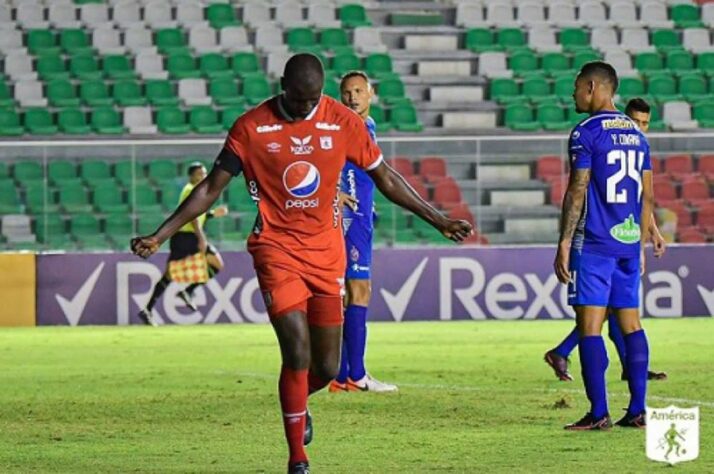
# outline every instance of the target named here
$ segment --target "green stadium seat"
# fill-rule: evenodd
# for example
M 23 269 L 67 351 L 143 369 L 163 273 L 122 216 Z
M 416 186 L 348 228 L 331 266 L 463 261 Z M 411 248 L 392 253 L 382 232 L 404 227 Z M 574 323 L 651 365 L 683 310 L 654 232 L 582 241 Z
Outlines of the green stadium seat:
M 70 217 L 70 230 L 73 235 L 78 238 L 101 233 L 99 220 L 92 214 L 77 214 Z
M 576 125 L 583 120 L 589 117 L 589 115 L 585 113 L 578 113 L 575 108 L 571 103 L 566 112 L 567 118 L 571 125 L 572 126 Z
M 90 121 L 92 128 L 96 133 L 103 134 L 110 134 L 114 135 L 121 134 L 125 132 L 119 112 L 110 107 L 93 108 Z
M 243 86 L 243 94 L 249 104 L 256 105 L 272 95 L 272 91 L 266 78 L 262 76 L 249 76 L 244 79 Z
M 130 58 L 124 55 L 108 55 L 103 58 L 103 63 L 102 65 L 104 74 L 111 79 L 132 79 L 136 77 L 136 74 L 132 66 Z
M 12 181 L 6 180 L 0 182 L 0 214 L 14 214 L 22 212 L 20 199 L 19 198 L 16 187 Z
M 42 181 L 44 178 L 44 172 L 41 164 L 34 161 L 23 161 L 14 162 L 13 171 L 13 177 L 19 182 L 24 185 L 29 182 L 33 182 Z
M 25 197 L 26 211 L 32 214 L 59 213 L 59 206 L 54 199 L 54 195 L 45 185 L 44 181 L 31 181 L 24 184 L 25 192 Z
M 38 75 L 42 80 L 47 81 L 55 79 L 68 79 L 71 74 L 67 71 L 65 62 L 63 58 L 57 55 L 45 55 L 37 58 L 36 67 Z
M 337 53 L 353 52 L 353 51 L 347 32 L 341 28 L 329 28 L 321 30 L 320 34 L 320 45 L 323 50 L 331 50 Z
M 55 214 L 47 214 L 43 215 L 38 215 L 35 220 L 34 227 L 34 231 L 40 241 L 47 243 L 52 238 L 56 236 L 61 237 L 65 236 L 66 231 L 65 228 L 65 223 L 59 215 Z
M 662 74 L 660 75 L 653 76 L 648 79 L 648 94 L 654 97 L 657 101 L 662 102 L 680 100 L 681 98 L 677 92 L 677 84 L 675 78 L 668 75 Z
M 361 60 L 358 56 L 353 53 L 344 53 L 335 56 L 332 60 L 332 68 L 337 74 L 341 76 L 348 72 L 361 69 L 362 65 Z
M 503 46 L 495 43 L 494 34 L 489 28 L 472 28 L 467 31 L 465 37 L 465 48 L 473 52 L 477 53 L 491 51 L 499 51 L 503 49 Z
M 110 96 L 107 81 L 99 80 L 90 80 L 80 83 L 80 97 L 84 103 L 92 107 L 112 105 L 114 99 Z
M 190 127 L 186 120 L 185 113 L 180 109 L 176 107 L 165 107 L 158 109 L 156 120 L 159 131 L 168 134 L 184 134 L 190 132 Z
M 498 30 L 496 36 L 498 45 L 503 48 L 510 51 L 526 48 L 526 40 L 524 31 L 519 28 L 503 28 Z
M 377 91 L 380 101 L 389 104 L 394 104 L 406 101 L 405 92 L 405 88 L 403 82 L 398 78 L 386 78 L 378 83 Z
M 8 85 L 5 81 L 0 81 L 0 107 L 12 107 L 16 104 L 13 96 Z
M 62 133 L 71 134 L 83 135 L 91 132 L 91 128 L 87 123 L 85 112 L 77 108 L 69 108 L 58 111 L 58 120 L 57 120 L 59 129 Z
M 4 181 L 9 180 L 11 179 L 10 170 L 8 163 L 4 162 L 0 162 L 0 182 Z
M 139 106 L 146 105 L 147 101 L 146 97 L 143 96 L 141 85 L 136 80 L 128 79 L 124 79 L 115 82 L 112 88 L 113 99 L 122 107 L 131 106 Z
M 176 208 L 180 195 L 181 190 L 181 186 L 174 182 L 167 182 L 162 185 L 160 189 L 160 200 L 165 210 L 172 210 Z
M 155 106 L 177 105 L 179 101 L 174 88 L 171 82 L 167 80 L 154 79 L 145 81 L 146 96 L 150 103 Z
M 89 36 L 84 29 L 66 29 L 61 31 L 59 40 L 62 50 L 67 54 L 72 55 L 80 53 L 91 53 L 92 49 Z
M 59 46 L 57 44 L 57 40 L 55 35 L 51 30 L 41 29 L 32 29 L 27 32 L 27 42 L 26 44 L 30 53 L 34 55 L 58 55 L 61 51 Z
M 558 99 L 562 102 L 567 103 L 572 103 L 572 98 L 574 91 L 574 77 L 562 76 L 557 78 L 554 82 L 553 88 L 553 92 Z
M 19 115 L 14 110 L 0 109 L 0 135 L 5 136 L 18 136 L 24 134 L 24 129 L 21 124 Z
M 697 68 L 706 74 L 710 76 L 714 76 L 714 52 L 705 52 L 697 55 Z
M 557 52 L 544 53 L 541 59 L 541 66 L 543 70 L 551 76 L 563 74 L 573 75 L 573 71 L 571 70 L 570 59 L 565 54 Z
M 57 79 L 50 81 L 47 85 L 47 95 L 50 105 L 57 107 L 75 107 L 80 105 L 80 100 L 77 94 L 76 89 L 70 81 L 65 79 Z
M 385 53 L 372 53 L 365 58 L 365 70 L 370 77 L 379 79 L 380 78 L 392 77 L 396 75 L 393 71 L 392 57 Z
M 201 78 L 201 72 L 197 68 L 195 59 L 191 55 L 184 53 L 179 53 L 168 56 L 167 63 L 167 69 L 171 78 L 175 79 L 194 78 Z
M 678 32 L 676 30 L 660 29 L 652 32 L 652 37 L 651 41 L 653 46 L 655 46 L 658 50 L 663 51 L 669 50 L 673 48 L 682 48 Z
M 555 97 L 552 92 L 549 81 L 542 77 L 529 77 L 523 81 L 522 88 L 522 96 L 523 96 L 532 101 L 538 103 L 550 101 L 554 101 Z
M 105 231 L 116 243 L 123 243 L 128 246 L 129 240 L 134 233 L 133 222 L 130 216 L 126 214 L 116 213 L 111 213 L 105 217 Z
M 559 38 L 560 43 L 565 51 L 572 51 L 584 48 L 590 48 L 590 43 L 587 31 L 581 28 L 565 28 L 560 31 Z
M 30 108 L 25 109 L 24 120 L 25 129 L 32 135 L 52 135 L 57 133 L 58 128 L 54 123 L 53 117 L 46 108 Z
M 714 128 L 714 102 L 710 101 L 699 103 L 694 105 L 693 110 L 693 118 L 697 120 L 700 127 L 705 128 Z
M 536 74 L 540 74 L 538 57 L 530 50 L 521 50 L 513 53 L 509 58 L 509 69 L 513 70 L 514 74 L 518 76 L 523 76 Z
M 506 107 L 504 113 L 504 125 L 512 129 L 523 131 L 534 131 L 540 129 L 540 124 L 536 121 L 531 107 L 523 104 L 515 103 Z
M 130 209 L 129 205 L 124 201 L 123 192 L 117 185 L 105 185 L 93 188 L 93 203 L 97 211 L 104 213 L 128 213 Z
M 370 115 L 374 120 L 376 124 L 376 131 L 379 133 L 384 133 L 390 131 L 392 128 L 392 124 L 387 118 L 386 113 L 383 107 L 377 104 L 372 104 L 370 107 Z
M 113 169 L 114 177 L 124 186 L 129 190 L 139 183 L 147 183 L 147 179 L 141 167 L 135 162 L 126 160 L 124 161 L 120 161 L 114 164 Z
M 144 235 L 152 233 L 162 224 L 164 219 L 159 208 L 150 213 L 148 212 L 139 216 L 137 224 L 137 233 L 140 235 Z
M 100 69 L 98 60 L 93 56 L 85 54 L 80 54 L 71 57 L 70 62 L 70 71 L 73 76 L 81 80 L 94 80 L 102 78 L 103 74 L 102 70 Z
M 138 183 L 129 192 L 130 199 L 134 204 L 134 208 L 135 212 L 145 213 L 148 214 L 161 212 L 161 206 L 158 200 L 157 194 L 153 187 L 146 183 Z
M 251 52 L 238 52 L 233 55 L 231 59 L 231 66 L 234 73 L 242 78 L 251 75 L 260 74 L 261 70 L 259 60 L 256 54 Z
M 423 124 L 419 122 L 416 110 L 410 103 L 401 103 L 394 106 L 390 111 L 390 121 L 398 131 L 413 132 L 419 132 L 423 130 Z
M 96 182 L 104 182 L 113 179 L 109 165 L 105 160 L 82 160 L 79 165 L 79 174 L 87 183 L 91 185 Z
M 366 10 L 364 6 L 360 4 L 346 4 L 341 7 L 339 11 L 339 18 L 344 28 L 353 28 L 361 26 L 371 26 L 371 22 L 367 16 Z
M 240 105 L 244 104 L 245 100 L 240 93 L 238 85 L 233 78 L 212 79 L 209 84 L 209 94 L 212 98 L 214 103 L 221 106 L 236 105 Z
M 229 131 L 237 119 L 239 117 L 245 112 L 245 108 L 242 106 L 232 106 L 224 109 L 221 113 L 221 122 L 225 131 Z
M 565 110 L 559 106 L 551 103 L 540 104 L 537 109 L 537 119 L 541 126 L 544 130 L 556 131 L 565 130 L 570 128 L 570 122 L 566 119 Z
M 672 6 L 670 13 L 670 18 L 674 21 L 676 28 L 685 28 L 700 27 L 704 26 L 701 20 L 699 7 L 689 4 L 679 4 Z
M 199 68 L 203 76 L 210 79 L 225 78 L 233 78 L 233 72 L 231 71 L 227 57 L 222 54 L 216 53 L 207 53 L 199 57 Z
M 221 4 L 213 3 L 208 6 L 205 11 L 206 18 L 214 29 L 219 29 L 228 26 L 235 26 L 240 24 L 236 17 L 235 11 L 232 5 L 228 4 Z
M 90 204 L 86 190 L 82 184 L 78 183 L 69 183 L 59 188 L 59 205 L 68 213 L 91 212 L 92 208 Z
M 657 53 L 653 52 L 645 52 L 636 54 L 634 64 L 635 62 L 635 68 L 641 71 L 646 72 L 661 71 L 663 68 L 663 63 L 661 55 Z
M 303 27 L 289 29 L 286 36 L 286 43 L 291 51 L 304 51 L 307 49 L 311 49 L 318 45 L 315 33 L 311 28 L 304 27 Z
M 618 91 L 619 95 L 626 98 L 630 98 L 645 95 L 645 85 L 643 81 L 638 77 L 622 77 L 620 79 Z
M 590 50 L 582 50 L 578 51 L 574 54 L 572 67 L 575 71 L 579 71 L 585 64 L 589 62 L 601 60 L 602 56 L 598 53 L 594 51 Z M 574 75 L 573 78 L 574 81 Z
M 216 134 L 221 133 L 223 129 L 221 124 L 219 121 L 217 112 L 211 106 L 199 106 L 191 109 L 189 113 L 189 122 L 193 131 L 203 134 Z
M 325 81 L 323 90 L 323 94 L 327 95 L 340 101 L 341 94 L 340 87 L 338 83 L 334 80 L 330 78 L 325 78 Z
M 683 50 L 675 50 L 667 52 L 666 56 L 666 66 L 670 72 L 678 75 L 683 73 L 687 73 L 692 71 L 694 67 L 694 57 L 690 52 Z
M 651 111 L 649 131 L 663 131 L 667 128 L 662 120 L 660 109 L 656 104 L 652 103 L 650 111 Z
M 165 55 L 182 54 L 186 54 L 190 51 L 187 46 L 186 39 L 182 30 L 177 28 L 166 28 L 156 31 L 155 39 L 155 43 L 160 53 Z
M 514 79 L 508 78 L 496 78 L 489 81 L 490 99 L 499 103 L 508 103 L 522 100 L 520 94 L 518 85 Z
M 694 103 L 709 97 L 709 93 L 707 89 L 707 83 L 705 77 L 698 73 L 689 73 L 691 74 L 681 75 L 679 79 L 679 87 L 678 92 L 688 101 Z

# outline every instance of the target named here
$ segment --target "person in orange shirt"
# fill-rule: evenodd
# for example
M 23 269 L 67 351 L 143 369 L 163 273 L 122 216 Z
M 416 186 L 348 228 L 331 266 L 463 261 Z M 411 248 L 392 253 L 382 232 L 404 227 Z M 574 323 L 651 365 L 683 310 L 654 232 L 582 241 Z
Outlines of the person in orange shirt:
M 296 54 L 287 61 L 281 83 L 284 93 L 267 100 L 238 118 L 230 132 L 210 174 L 153 234 L 132 239 L 131 246 L 134 253 L 146 259 L 183 225 L 207 210 L 233 177 L 243 172 L 250 193 L 258 208 L 258 214 L 248 244 L 264 299 L 282 354 L 279 394 L 289 452 L 288 473 L 308 473 L 309 465 L 304 446 L 312 440 L 312 424 L 307 408 L 307 396 L 325 387 L 337 374 L 341 352 L 342 304 L 345 254 L 338 195 L 340 173 L 347 160 L 366 170 L 386 197 L 430 223 L 447 238 L 460 242 L 473 232 L 469 222 L 448 219 L 426 202 L 384 161 L 379 147 L 373 143 L 360 116 L 332 98 L 322 95 L 324 72 L 320 59 L 310 54 Z

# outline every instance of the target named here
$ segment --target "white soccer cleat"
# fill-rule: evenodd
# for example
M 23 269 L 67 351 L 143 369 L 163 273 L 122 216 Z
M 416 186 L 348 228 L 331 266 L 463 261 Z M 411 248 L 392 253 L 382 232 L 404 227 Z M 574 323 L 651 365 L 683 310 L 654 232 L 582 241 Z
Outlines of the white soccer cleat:
M 380 392 L 394 392 L 398 391 L 398 387 L 395 385 L 386 383 L 375 379 L 367 373 L 363 378 L 358 381 L 354 381 L 348 378 L 347 383 L 348 391 L 357 391 Z

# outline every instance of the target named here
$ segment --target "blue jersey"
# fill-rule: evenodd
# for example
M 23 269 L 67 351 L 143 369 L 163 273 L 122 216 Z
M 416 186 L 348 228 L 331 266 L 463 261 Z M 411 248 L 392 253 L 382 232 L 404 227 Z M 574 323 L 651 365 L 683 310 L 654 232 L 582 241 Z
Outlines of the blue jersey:
M 347 205 L 343 210 L 343 219 L 350 224 L 352 220 L 365 219 L 370 222 L 370 227 L 373 219 L 374 184 L 367 172 L 348 161 L 342 171 L 340 183 L 342 192 L 350 196 L 358 201 L 356 208 L 354 211 Z M 376 124 L 372 118 L 368 117 L 365 121 L 365 125 L 373 141 L 376 141 Z M 348 228 L 349 224 L 344 227 Z
M 615 257 L 629 257 L 640 256 L 640 225 L 642 205 L 642 175 L 645 170 L 651 170 L 650 154 L 648 142 L 635 123 L 622 113 L 613 111 L 603 111 L 594 114 L 577 125 L 571 133 L 569 141 L 569 152 L 573 169 L 591 169 L 591 177 L 587 190 L 584 208 L 573 241 L 573 248 Z

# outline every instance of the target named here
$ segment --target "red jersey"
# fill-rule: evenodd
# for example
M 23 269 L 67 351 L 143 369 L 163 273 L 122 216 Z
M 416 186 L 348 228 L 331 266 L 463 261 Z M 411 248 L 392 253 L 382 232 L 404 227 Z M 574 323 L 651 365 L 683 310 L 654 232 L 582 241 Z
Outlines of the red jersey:
M 360 116 L 329 96 L 323 96 L 313 111 L 303 120 L 294 121 L 283 107 L 280 96 L 276 96 L 244 114 L 236 121 L 228 135 L 225 147 L 240 159 L 249 191 L 258 204 L 259 213 L 254 230 L 248 240 L 248 250 L 253 255 L 256 265 L 276 264 L 311 273 L 318 273 L 327 270 L 342 273 L 345 259 L 340 209 L 337 204 L 340 174 L 347 160 L 359 167 L 368 170 L 376 168 L 383 159 L 381 151 L 371 139 Z

